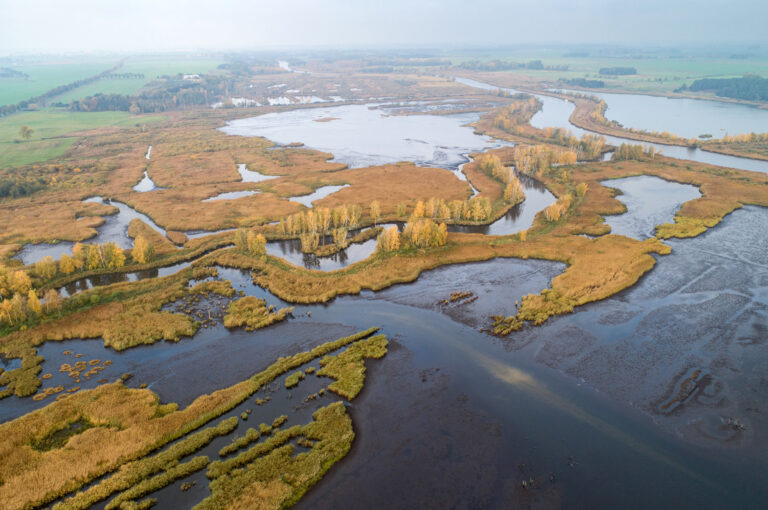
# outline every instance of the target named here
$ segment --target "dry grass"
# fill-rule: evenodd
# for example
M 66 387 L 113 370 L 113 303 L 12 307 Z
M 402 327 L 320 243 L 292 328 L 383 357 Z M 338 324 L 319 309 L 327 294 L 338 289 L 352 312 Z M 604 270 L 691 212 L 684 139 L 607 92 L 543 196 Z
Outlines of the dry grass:
M 280 359 L 265 370 L 235 385 L 198 398 L 183 410 L 178 410 L 174 404 L 160 406 L 157 395 L 146 389 L 128 389 L 118 382 L 79 392 L 0 426 L 3 441 L 0 445 L 0 500 L 8 510 L 47 504 L 107 473 L 116 471 L 115 475 L 92 487 L 72 502 L 84 501 L 83 507 L 102 499 L 117 490 L 123 490 L 156 472 L 154 466 L 161 467 L 165 465 L 158 456 L 142 458 L 162 446 L 197 429 L 241 403 L 259 389 L 283 374 L 315 359 L 373 334 L 377 330 L 373 329 L 323 344 L 309 351 Z M 79 419 L 86 419 L 98 426 L 70 438 L 64 447 L 46 452 L 37 451 L 31 447 L 32 441 Z M 176 445 L 187 444 L 194 451 L 201 446 L 201 441 L 211 433 L 210 427 L 190 436 Z
M 253 508 L 268 509 L 286 508 L 296 503 L 310 487 L 317 483 L 333 464 L 345 456 L 350 448 L 355 436 L 350 419 L 342 402 L 335 402 L 313 413 L 313 421 L 303 426 L 295 426 L 280 432 L 233 458 L 219 463 L 212 463 L 207 475 L 211 478 L 211 495 L 193 508 L 197 510 L 226 508 L 239 509 Z M 314 441 L 311 450 L 294 456 L 294 446 L 286 443 L 291 439 L 301 436 Z
M 135 238 L 142 235 L 154 248 L 154 253 L 158 256 L 165 256 L 173 254 L 178 251 L 172 242 L 157 231 L 138 218 L 133 218 L 130 223 L 127 232 L 129 237 Z
M 265 327 L 280 321 L 284 320 L 287 315 L 293 311 L 293 307 L 281 309 L 273 314 L 271 306 L 268 310 L 265 299 L 249 296 L 234 301 L 230 303 L 227 314 L 224 317 L 224 325 L 228 328 L 232 328 L 244 326 L 247 331 L 251 331 Z
M 317 372 L 317 376 L 327 376 L 337 380 L 328 386 L 328 390 L 332 391 L 349 400 L 354 399 L 363 388 L 365 377 L 365 358 L 379 359 L 386 354 L 388 343 L 384 335 L 377 335 L 363 341 L 357 342 L 338 355 L 324 357 L 319 362 L 322 368 Z M 288 379 L 286 379 L 286 387 L 290 387 Z M 293 385 L 299 384 L 297 380 Z

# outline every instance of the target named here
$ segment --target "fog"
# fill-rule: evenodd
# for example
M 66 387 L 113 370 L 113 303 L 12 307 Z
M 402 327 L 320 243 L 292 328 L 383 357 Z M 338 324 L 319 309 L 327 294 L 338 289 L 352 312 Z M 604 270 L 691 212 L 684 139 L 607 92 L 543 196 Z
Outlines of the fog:
M 766 41 L 764 24 L 768 17 L 768 2 L 753 0 L 739 2 L 646 0 L 641 2 L 610 0 L 448 0 L 389 0 L 385 2 L 360 0 L 290 0 L 270 1 L 134 0 L 130 2 L 107 0 L 0 0 L 0 53 L 97 51 L 244 50 L 293 48 L 353 48 L 393 46 L 451 47 L 468 46 L 499 46 L 528 43 L 686 44 L 721 43 L 754 44 Z

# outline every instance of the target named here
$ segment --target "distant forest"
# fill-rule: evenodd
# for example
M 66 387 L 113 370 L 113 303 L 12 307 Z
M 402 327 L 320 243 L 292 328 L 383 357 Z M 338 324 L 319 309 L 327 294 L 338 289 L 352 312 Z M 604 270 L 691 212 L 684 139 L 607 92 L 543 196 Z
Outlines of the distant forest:
M 617 76 L 624 75 L 633 75 L 637 74 L 636 68 L 632 67 L 607 67 L 599 69 L 599 74 L 604 75 L 613 75 Z
M 568 85 L 581 87 L 588 88 L 601 88 L 605 87 L 605 82 L 601 80 L 594 80 L 583 78 L 574 78 L 570 79 L 560 79 L 561 82 Z
M 684 85 L 676 91 L 682 91 L 689 90 L 694 92 L 703 91 L 712 91 L 718 96 L 738 99 L 762 101 L 768 101 L 768 79 L 753 75 L 749 75 L 739 78 L 717 79 L 701 79 L 694 81 L 688 88 Z

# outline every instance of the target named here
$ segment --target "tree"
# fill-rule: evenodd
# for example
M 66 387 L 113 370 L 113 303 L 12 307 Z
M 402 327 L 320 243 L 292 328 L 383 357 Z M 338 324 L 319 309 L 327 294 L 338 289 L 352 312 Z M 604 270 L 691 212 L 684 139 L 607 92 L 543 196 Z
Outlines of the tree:
M 46 280 L 48 280 L 54 277 L 57 271 L 56 268 L 56 263 L 51 256 L 46 256 L 41 260 L 35 263 L 35 273 L 40 277 Z
M 100 247 L 97 245 L 91 245 L 87 248 L 87 252 L 86 267 L 90 270 L 95 270 L 103 267 L 104 265 Z
M 413 215 L 414 216 L 418 218 L 423 217 L 425 213 L 425 207 L 423 202 L 422 201 L 418 201 L 416 205 L 414 210 Z
M 375 226 L 381 217 L 381 210 L 379 202 L 375 200 L 370 203 L 370 214 Z
M 76 261 L 76 265 L 79 269 L 83 267 L 87 258 L 87 250 L 86 246 L 78 242 L 73 247 L 72 252 L 73 260 Z
M 134 246 L 131 255 L 134 260 L 135 261 L 140 264 L 150 263 L 154 256 L 154 246 L 145 239 L 141 234 L 134 239 Z
M 400 244 L 400 235 L 396 226 L 392 226 L 383 230 L 378 239 L 377 249 L 384 252 L 391 252 L 399 250 Z
M 76 268 L 73 260 L 68 254 L 63 254 L 60 260 L 59 265 L 59 270 L 66 275 L 68 275 L 74 272 Z
M 234 242 L 236 250 L 244 253 L 248 251 L 247 236 L 247 232 L 244 228 L 240 228 L 235 232 L 234 237 Z
M 60 300 L 59 294 L 55 289 L 51 288 L 46 293 L 44 297 L 45 303 L 46 308 L 49 313 L 55 311 L 59 310 L 61 305 Z
M 522 185 L 520 181 L 515 175 L 511 179 L 505 188 L 504 195 L 505 200 L 511 203 L 518 203 L 524 199 L 525 195 Z
M 19 128 L 19 134 L 23 139 L 27 140 L 31 139 L 32 136 L 34 132 L 34 130 L 28 126 L 24 125 Z
M 248 251 L 252 256 L 261 256 L 266 255 L 266 239 L 262 234 L 249 231 L 246 236 Z
M 18 270 L 10 274 L 8 278 L 8 288 L 12 293 L 22 295 L 27 293 L 32 288 L 31 281 L 26 272 Z
M 114 242 L 108 242 L 101 247 L 103 254 L 104 265 L 110 269 L 118 269 L 124 266 L 125 260 L 125 255 L 122 249 Z
M 407 212 L 407 207 L 405 203 L 401 202 L 397 204 L 397 215 L 402 218 L 406 216 Z
M 27 302 L 27 309 L 28 313 L 36 315 L 40 315 L 42 312 L 42 306 L 37 296 L 36 292 L 31 288 L 28 293 Z
M 346 248 L 348 244 L 347 238 L 348 236 L 348 230 L 344 228 L 333 229 L 333 240 L 335 244 L 341 248 Z

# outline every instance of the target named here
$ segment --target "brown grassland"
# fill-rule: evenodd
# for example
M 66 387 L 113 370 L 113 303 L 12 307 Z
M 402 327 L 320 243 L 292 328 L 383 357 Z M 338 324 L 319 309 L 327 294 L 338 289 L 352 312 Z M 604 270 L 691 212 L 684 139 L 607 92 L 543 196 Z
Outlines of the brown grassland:
M 8 509 L 32 507 L 48 504 L 76 491 L 92 480 L 109 473 L 114 473 L 86 490 L 60 503 L 59 508 L 85 508 L 133 485 L 160 471 L 174 457 L 174 453 L 161 453 L 152 457 L 146 456 L 171 441 L 187 436 L 182 443 L 175 444 L 179 457 L 193 452 L 206 444 L 213 436 L 226 433 L 233 427 L 225 421 L 216 428 L 201 428 L 248 398 L 259 389 L 281 375 L 315 359 L 369 337 L 377 330 L 373 328 L 354 335 L 323 344 L 309 351 L 282 358 L 263 371 L 246 380 L 227 388 L 199 397 L 182 411 L 174 404 L 160 405 L 157 396 L 148 389 L 127 389 L 120 381 L 70 395 L 66 398 L 0 426 L 3 442 L 0 446 L 0 499 Z M 32 448 L 33 441 L 78 420 L 87 420 L 95 425 L 70 438 L 62 447 L 43 452 Z M 315 477 L 297 477 L 295 488 L 307 487 Z M 329 376 L 344 378 L 343 374 Z M 317 472 L 316 467 L 309 472 Z

